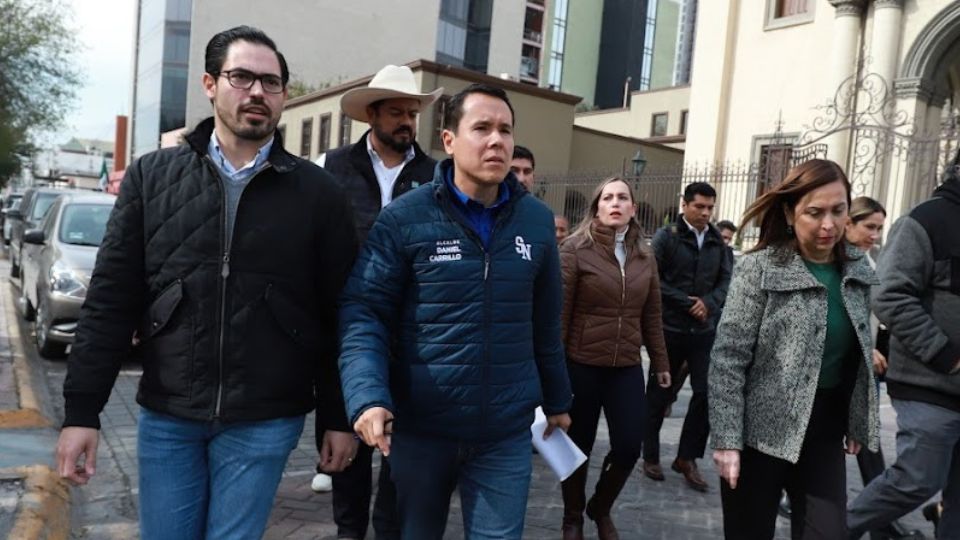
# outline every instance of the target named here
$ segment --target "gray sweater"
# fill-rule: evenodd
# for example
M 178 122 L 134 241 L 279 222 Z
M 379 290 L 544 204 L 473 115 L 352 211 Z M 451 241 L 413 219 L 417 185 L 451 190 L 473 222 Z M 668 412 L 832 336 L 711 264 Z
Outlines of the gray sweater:
M 766 454 L 796 463 L 799 458 L 813 406 L 826 336 L 828 291 L 805 266 L 798 254 L 792 253 L 785 259 L 770 248 L 741 256 L 736 264 L 711 356 L 708 384 L 709 417 L 713 448 L 741 450 L 749 446 Z M 842 275 L 842 297 L 859 342 L 858 366 L 847 421 L 847 435 L 875 452 L 879 443 L 878 395 L 874 381 L 872 362 L 873 341 L 870 330 L 869 296 L 870 286 L 876 283 L 875 274 L 860 251 L 850 245 L 847 254 L 855 259 L 844 264 Z
M 891 333 L 889 368 L 886 376 L 891 397 L 928 402 L 960 411 L 960 376 L 956 367 L 960 359 L 960 231 L 960 180 L 943 184 L 934 198 L 922 203 L 896 222 L 892 228 L 877 267 L 880 284 L 875 291 L 872 304 L 877 317 L 888 326 Z

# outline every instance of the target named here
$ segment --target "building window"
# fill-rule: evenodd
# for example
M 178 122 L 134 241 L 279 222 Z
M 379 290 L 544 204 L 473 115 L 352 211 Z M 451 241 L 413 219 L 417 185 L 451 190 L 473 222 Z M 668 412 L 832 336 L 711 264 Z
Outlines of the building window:
M 441 0 L 437 31 L 436 61 L 485 73 L 487 68 L 492 20 L 493 0 Z
M 342 112 L 341 111 L 340 120 L 340 134 L 338 147 L 350 144 L 351 140 L 351 135 L 352 119 Z
M 815 0 L 767 0 L 765 29 L 769 30 L 811 22 L 814 20 L 814 12 Z
M 647 12 L 645 20 L 644 42 L 642 51 L 641 74 L 638 88 L 642 91 L 647 91 L 651 89 L 651 83 L 652 69 L 654 54 L 654 40 L 656 32 L 657 1 L 650 1 L 647 6 Z
M 668 113 L 664 112 L 662 113 L 656 113 L 652 115 L 651 128 L 651 137 L 661 137 L 667 135 L 668 121 Z
M 330 147 L 331 123 L 331 113 L 327 113 L 320 116 L 319 121 L 318 153 L 325 153 Z
M 808 9 L 808 0 L 775 0 L 774 13 L 774 18 L 790 17 L 807 13 Z
M 551 89 L 559 91 L 561 88 L 565 45 L 565 41 L 568 9 L 568 0 L 557 0 L 554 6 L 554 14 L 548 70 L 548 85 Z
M 784 179 L 792 164 L 793 145 L 788 143 L 761 144 L 758 167 L 758 183 L 756 197 L 760 196 Z
M 313 121 L 311 117 L 307 119 L 303 120 L 301 133 L 300 156 L 309 159 L 312 134 Z
M 690 112 L 687 110 L 681 111 L 679 135 L 685 135 L 687 131 L 688 113 Z
M 444 128 L 446 110 L 451 97 L 444 95 L 439 98 L 434 105 L 434 112 L 433 131 L 431 143 L 431 148 L 438 150 L 444 150 L 442 138 L 442 132 Z

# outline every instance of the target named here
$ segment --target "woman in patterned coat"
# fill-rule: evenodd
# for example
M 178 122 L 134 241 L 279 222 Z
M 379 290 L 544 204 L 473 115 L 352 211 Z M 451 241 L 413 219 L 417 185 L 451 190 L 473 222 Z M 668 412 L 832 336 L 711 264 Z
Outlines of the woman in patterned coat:
M 828 160 L 810 160 L 790 170 L 783 182 L 754 202 L 744 215 L 744 226 L 755 221 L 761 229 L 758 244 L 738 261 L 712 353 L 709 380 L 709 408 L 714 460 L 721 477 L 725 538 L 738 540 L 773 539 L 780 491 L 785 488 L 792 502 L 792 538 L 846 539 L 846 490 L 844 453 L 857 454 L 863 444 L 875 451 L 879 446 L 878 397 L 872 374 L 873 341 L 870 330 L 869 292 L 876 279 L 863 253 L 843 241 L 850 202 L 850 185 L 840 166 Z

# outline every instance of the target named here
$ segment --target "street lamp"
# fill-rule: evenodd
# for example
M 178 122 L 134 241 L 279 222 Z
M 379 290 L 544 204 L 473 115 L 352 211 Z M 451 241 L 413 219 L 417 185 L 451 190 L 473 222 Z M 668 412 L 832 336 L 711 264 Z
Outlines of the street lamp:
M 647 160 L 641 148 L 639 148 L 634 156 L 631 161 L 632 161 L 633 167 L 632 171 L 635 176 L 641 176 L 644 170 L 647 163 Z

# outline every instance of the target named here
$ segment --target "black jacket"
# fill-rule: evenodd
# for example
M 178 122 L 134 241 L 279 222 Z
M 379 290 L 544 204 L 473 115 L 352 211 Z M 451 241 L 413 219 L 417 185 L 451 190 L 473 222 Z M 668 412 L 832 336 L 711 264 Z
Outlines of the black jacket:
M 732 252 L 724 242 L 718 230 L 712 224 L 708 226 L 702 249 L 698 249 L 696 237 L 681 216 L 675 223 L 661 228 L 654 236 L 652 243 L 659 270 L 662 299 L 664 330 L 677 333 L 701 334 L 715 331 L 730 283 L 733 260 Z M 704 322 L 699 322 L 688 312 L 694 303 L 688 296 L 700 297 L 708 308 L 708 319 Z
M 99 427 L 98 415 L 106 402 L 135 330 L 141 342 L 143 369 L 137 400 L 144 407 L 181 418 L 197 420 L 252 421 L 305 414 L 317 405 L 329 424 L 349 431 L 339 389 L 336 336 L 337 297 L 355 259 L 356 245 L 352 212 L 345 194 L 322 168 L 286 153 L 277 133 L 267 163 L 246 186 L 238 208 L 232 243 L 226 247 L 223 181 L 206 151 L 214 122 L 209 118 L 187 137 L 187 145 L 156 151 L 140 158 L 128 168 L 100 250 L 81 315 L 64 388 L 67 426 Z
M 356 143 L 340 147 L 327 153 L 323 167 L 332 174 L 351 199 L 354 210 L 358 239 L 363 242 L 381 210 L 381 190 L 375 174 L 367 148 L 367 139 L 370 135 L 369 129 Z M 392 200 L 418 186 L 432 181 L 436 164 L 436 160 L 426 155 L 415 141 L 413 147 L 416 156 L 404 166 L 394 185 Z

